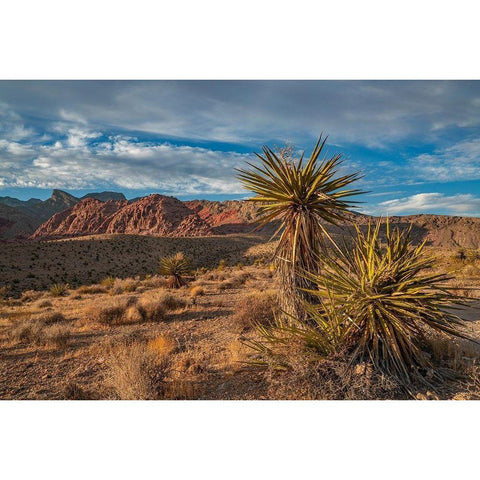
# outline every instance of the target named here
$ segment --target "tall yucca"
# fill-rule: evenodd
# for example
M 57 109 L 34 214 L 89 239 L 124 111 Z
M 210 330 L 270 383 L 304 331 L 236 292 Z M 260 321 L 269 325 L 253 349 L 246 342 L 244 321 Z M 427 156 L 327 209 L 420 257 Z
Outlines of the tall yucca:
M 458 327 L 462 324 L 461 318 L 446 309 L 459 302 L 459 298 L 446 288 L 445 282 L 450 279 L 449 275 L 432 273 L 433 259 L 423 255 L 424 244 L 414 247 L 410 239 L 410 230 L 391 229 L 387 219 L 384 243 L 380 239 L 381 219 L 373 227 L 370 223 L 365 234 L 357 227 L 352 243 L 347 240 L 341 248 L 334 243 L 334 252 L 321 258 L 324 268 L 321 275 L 311 274 L 307 275 L 317 288 L 309 293 L 317 297 L 317 303 L 328 305 L 328 312 L 337 312 L 336 324 L 342 326 L 342 342 L 351 353 L 353 362 L 364 361 L 372 362 L 377 368 L 395 377 L 404 384 L 409 384 L 414 379 L 424 378 L 425 371 L 433 367 L 423 348 L 425 337 L 435 331 L 452 336 L 467 338 Z M 317 317 L 316 325 L 322 325 L 318 319 L 324 320 L 322 309 L 308 308 L 310 316 Z
M 169 277 L 167 281 L 170 288 L 179 288 L 186 284 L 183 276 L 187 274 L 190 270 L 190 261 L 184 257 L 183 253 L 181 251 L 175 255 L 167 257 L 160 258 L 158 273 Z
M 301 275 L 302 271 L 316 272 L 318 268 L 316 253 L 324 246 L 323 237 L 326 232 L 321 222 L 334 223 L 345 218 L 345 212 L 358 202 L 348 201 L 348 198 L 363 192 L 359 190 L 345 188 L 361 176 L 357 173 L 346 175 L 337 175 L 337 170 L 341 162 L 341 155 L 320 159 L 327 138 L 321 135 L 307 162 L 303 155 L 296 161 L 276 153 L 267 146 L 263 146 L 263 155 L 255 154 L 261 161 L 260 167 L 247 162 L 251 169 L 245 170 L 240 168 L 238 177 L 246 188 L 257 195 L 249 200 L 259 202 L 261 206 L 258 221 L 260 227 L 272 221 L 279 221 L 280 225 L 274 236 L 280 235 L 278 247 L 275 255 L 277 267 L 281 280 L 283 308 L 289 313 L 298 315 L 301 309 L 297 300 L 297 287 L 308 287 L 308 281 Z

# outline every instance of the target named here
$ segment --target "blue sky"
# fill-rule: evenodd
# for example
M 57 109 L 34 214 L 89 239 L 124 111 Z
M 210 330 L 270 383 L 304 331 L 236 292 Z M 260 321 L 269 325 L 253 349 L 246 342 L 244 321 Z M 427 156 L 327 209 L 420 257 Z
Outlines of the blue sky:
M 46 199 L 54 187 L 79 195 L 92 191 L 111 190 L 123 192 L 129 198 L 156 192 L 187 199 L 199 198 L 216 199 L 244 198 L 248 196 L 235 177 L 234 168 L 243 166 L 263 144 L 280 146 L 287 142 L 308 153 L 321 131 L 329 135 L 328 153 L 343 153 L 344 161 L 342 169 L 347 172 L 361 170 L 365 176 L 358 186 L 372 193 L 363 196 L 362 212 L 374 214 L 398 214 L 431 213 L 480 216 L 480 82 L 470 81 L 117 81 L 0 81 L 0 196 L 8 195 L 23 199 L 34 197 Z

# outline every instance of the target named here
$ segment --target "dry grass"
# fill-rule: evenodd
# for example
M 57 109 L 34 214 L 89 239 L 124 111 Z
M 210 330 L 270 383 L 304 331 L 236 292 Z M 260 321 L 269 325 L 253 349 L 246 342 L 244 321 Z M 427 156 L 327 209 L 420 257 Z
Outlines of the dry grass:
M 120 299 L 115 301 L 111 301 L 107 304 L 101 305 L 92 305 L 87 308 L 85 314 L 88 321 L 99 324 L 112 326 L 113 325 L 120 325 L 125 323 L 125 314 L 128 306 L 126 299 Z
M 160 322 L 166 320 L 166 309 L 164 303 L 161 299 L 152 299 L 144 299 L 138 304 L 138 309 L 141 314 L 144 321 L 156 322 Z
M 99 294 L 106 293 L 108 288 L 100 285 L 90 285 L 88 286 L 82 286 L 80 287 L 75 291 L 79 294 Z
M 68 344 L 71 334 L 71 328 L 63 323 L 66 318 L 59 312 L 46 312 L 18 320 L 10 327 L 7 333 L 9 339 L 16 343 L 28 343 L 50 345 L 60 348 L 65 348 Z
M 202 286 L 198 285 L 194 286 L 190 289 L 190 296 L 193 298 L 200 296 L 202 296 L 205 294 L 205 290 Z
M 249 329 L 258 324 L 267 325 L 273 321 L 277 306 L 276 295 L 274 291 L 264 291 L 266 292 L 253 293 L 242 298 L 236 305 L 235 321 L 239 328 L 244 330 Z
M 117 295 L 121 294 L 125 292 L 133 292 L 137 289 L 139 285 L 139 281 L 131 278 L 122 279 L 118 278 L 114 282 L 112 288 L 111 286 L 110 293 L 113 295 Z
M 0 306 L 0 397 L 8 399 L 107 399 L 118 398 L 193 399 L 260 399 L 341 398 L 407 398 L 384 380 L 371 374 L 370 369 L 361 367 L 344 377 L 342 359 L 333 359 L 331 363 L 321 363 L 300 357 L 298 346 L 289 345 L 290 363 L 288 371 L 279 371 L 269 366 L 264 370 L 250 366 L 256 354 L 245 344 L 247 340 L 259 339 L 257 331 L 249 326 L 263 315 L 250 312 L 260 298 L 274 294 L 267 261 L 263 266 L 226 267 L 222 274 L 230 281 L 243 272 L 249 275 L 244 284 L 218 293 L 217 287 L 221 280 L 207 280 L 211 272 L 198 273 L 194 286 L 201 286 L 208 294 L 197 296 L 194 306 L 187 288 L 172 292 L 164 291 L 162 285 L 154 286 L 154 277 L 140 281 L 135 293 L 124 293 L 114 296 L 104 293 L 49 298 L 48 291 L 38 292 L 44 297 L 25 302 L 9 300 Z M 480 378 L 475 354 L 462 345 L 460 353 L 451 345 L 439 342 L 433 355 L 447 366 L 457 365 L 465 377 L 450 384 L 437 394 L 439 398 L 471 399 L 480 397 Z M 480 331 L 480 309 L 478 315 L 472 313 L 472 331 L 477 338 Z M 237 320 L 243 303 L 246 328 Z M 105 314 L 108 322 L 101 324 L 93 319 Z M 419 398 L 434 398 L 426 391 L 419 391 Z M 119 316 L 112 316 L 111 307 L 120 307 Z M 107 312 L 99 313 L 105 307 Z
M 159 398 L 159 392 L 156 384 L 163 372 L 165 365 L 158 362 L 158 355 L 154 352 L 148 349 L 144 343 L 137 342 L 129 345 L 123 345 L 116 348 L 108 358 L 105 382 L 107 387 L 111 389 L 113 398 L 123 400 L 151 400 Z
M 175 340 L 172 336 L 164 335 L 160 335 L 148 341 L 147 345 L 147 349 L 152 352 L 153 352 L 161 359 L 169 355 L 175 351 L 177 347 L 177 344 Z

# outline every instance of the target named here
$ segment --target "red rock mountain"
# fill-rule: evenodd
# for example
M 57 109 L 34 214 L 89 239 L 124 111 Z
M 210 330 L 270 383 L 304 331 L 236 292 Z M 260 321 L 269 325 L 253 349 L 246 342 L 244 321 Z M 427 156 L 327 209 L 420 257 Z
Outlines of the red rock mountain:
M 211 234 L 211 228 L 194 212 L 176 198 L 154 194 L 131 203 L 124 201 L 108 201 L 104 202 L 91 198 L 84 199 L 72 207 L 54 215 L 37 229 L 31 237 L 33 239 L 66 237 L 93 234 L 114 233 L 121 233 L 168 236 L 202 236 Z
M 86 198 L 73 206 L 54 215 L 46 222 L 40 226 L 30 238 L 53 238 L 105 233 L 110 234 L 120 233 L 169 236 L 203 236 L 253 232 L 260 208 L 252 202 L 240 201 L 207 201 L 203 200 L 183 202 L 175 198 L 155 194 L 132 201 L 120 200 L 101 201 L 93 198 Z M 391 224 L 407 227 L 412 223 L 412 239 L 416 243 L 426 240 L 429 245 L 451 248 L 453 247 L 480 248 L 480 218 L 433 215 L 414 215 L 405 217 L 390 217 Z M 29 229 L 26 218 L 14 218 L 15 209 L 4 206 L 4 210 L 10 208 L 8 219 L 6 213 L 4 223 L 0 222 L 0 235 L 3 231 L 14 231 L 18 234 Z M 337 226 L 325 226 L 333 234 L 347 234 L 352 229 L 346 224 Z M 352 212 L 350 220 L 358 225 L 364 225 L 373 218 Z M 265 234 L 272 234 L 275 230 L 275 224 L 270 224 L 259 231 Z

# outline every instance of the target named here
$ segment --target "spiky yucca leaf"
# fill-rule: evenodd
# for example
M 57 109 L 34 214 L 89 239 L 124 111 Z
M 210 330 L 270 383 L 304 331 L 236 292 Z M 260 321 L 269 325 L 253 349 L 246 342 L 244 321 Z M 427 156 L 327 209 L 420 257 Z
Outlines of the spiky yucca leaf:
M 406 386 L 414 379 L 422 379 L 426 369 L 435 368 L 422 348 L 424 337 L 433 331 L 453 336 L 467 338 L 459 328 L 463 321 L 448 309 L 461 303 L 459 298 L 445 287 L 445 282 L 450 279 L 449 275 L 432 273 L 433 259 L 423 255 L 423 244 L 415 248 L 410 241 L 410 230 L 391 230 L 387 219 L 385 245 L 380 242 L 380 219 L 374 227 L 370 223 L 365 234 L 357 226 L 353 244 L 346 242 L 341 248 L 334 244 L 334 254 L 322 254 L 321 260 L 325 267 L 321 274 L 306 274 L 319 288 L 309 291 L 322 304 L 337 312 L 343 331 L 342 337 L 352 353 L 352 362 L 370 361 L 380 370 L 393 376 Z M 324 317 L 321 308 L 310 312 L 313 319 Z
M 184 257 L 183 253 L 180 252 L 175 255 L 167 257 L 164 257 L 160 259 L 158 272 L 162 275 L 169 276 L 168 285 L 171 288 L 179 288 L 186 284 L 183 275 L 189 274 L 190 268 L 190 261 Z
M 323 239 L 326 232 L 321 222 L 334 223 L 345 218 L 345 213 L 356 203 L 348 198 L 363 192 L 359 190 L 346 188 L 361 176 L 357 173 L 340 176 L 336 174 L 341 161 L 341 155 L 320 159 L 326 140 L 321 135 L 309 159 L 305 161 L 303 155 L 296 162 L 277 154 L 267 146 L 263 146 L 263 155 L 256 154 L 262 163 L 259 167 L 249 162 L 250 170 L 240 169 L 238 177 L 246 188 L 256 194 L 250 201 L 261 203 L 260 214 L 257 220 L 260 227 L 272 221 L 279 221 L 280 225 L 275 235 L 280 235 L 278 247 L 276 251 L 276 259 L 283 289 L 283 299 L 286 301 L 294 299 L 297 286 L 305 287 L 309 285 L 299 273 L 304 270 L 314 271 L 318 268 L 316 254 L 323 244 Z M 292 313 L 299 313 L 294 306 L 284 305 L 284 309 Z

